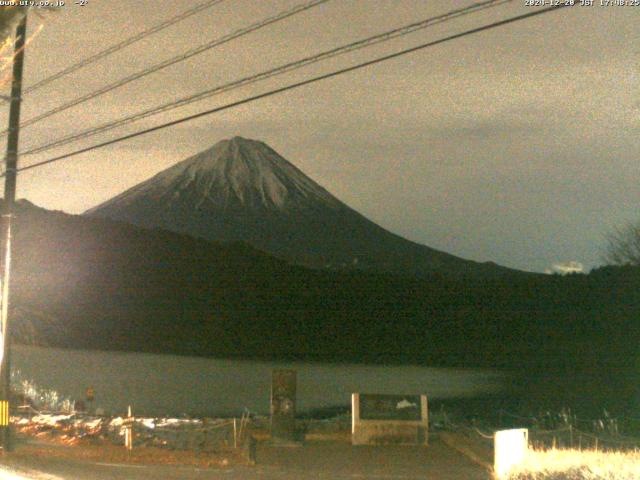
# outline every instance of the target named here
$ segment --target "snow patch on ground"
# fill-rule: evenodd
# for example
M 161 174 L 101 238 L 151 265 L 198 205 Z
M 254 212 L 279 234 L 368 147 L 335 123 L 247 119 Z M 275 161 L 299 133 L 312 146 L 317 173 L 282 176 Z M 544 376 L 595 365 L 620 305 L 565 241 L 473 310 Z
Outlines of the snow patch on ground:
M 41 414 L 35 416 L 31 418 L 31 422 L 38 424 L 51 426 L 55 426 L 60 423 L 64 422 L 68 422 L 74 415 L 59 415 L 45 414 Z

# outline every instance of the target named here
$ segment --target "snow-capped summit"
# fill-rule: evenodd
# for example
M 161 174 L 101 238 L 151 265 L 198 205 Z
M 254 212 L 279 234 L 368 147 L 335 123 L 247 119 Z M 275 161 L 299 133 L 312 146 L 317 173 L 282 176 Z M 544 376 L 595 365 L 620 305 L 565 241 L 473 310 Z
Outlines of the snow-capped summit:
M 334 208 L 340 205 L 339 201 L 264 143 L 236 136 L 229 140 L 223 140 L 212 147 L 183 161 L 88 212 L 90 214 L 102 211 L 119 211 L 126 206 L 133 206 L 143 198 L 152 199 L 163 204 L 165 208 L 172 208 L 187 201 L 196 209 L 206 208 L 286 209 L 309 203 L 319 202 Z
M 292 262 L 314 267 L 371 269 L 399 273 L 422 274 L 436 271 L 453 273 L 494 272 L 502 269 L 496 266 L 467 261 L 406 240 L 381 228 L 341 202 L 263 142 L 234 136 L 163 171 L 108 201 L 86 212 L 87 215 L 106 217 L 152 228 L 162 228 L 215 241 L 244 241 L 257 248 Z

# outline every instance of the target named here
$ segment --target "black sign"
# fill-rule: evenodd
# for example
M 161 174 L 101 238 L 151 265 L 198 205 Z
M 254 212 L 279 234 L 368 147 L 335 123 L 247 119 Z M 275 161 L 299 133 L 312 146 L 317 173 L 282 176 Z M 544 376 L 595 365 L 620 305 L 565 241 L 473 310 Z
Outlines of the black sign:
M 392 395 L 370 394 L 360 394 L 360 419 L 365 420 L 383 420 L 406 421 L 420 421 L 422 418 L 421 405 L 421 399 L 420 395 Z
M 295 437 L 296 388 L 296 370 L 273 370 L 272 377 L 271 404 L 271 431 L 272 439 L 276 440 L 293 441 Z

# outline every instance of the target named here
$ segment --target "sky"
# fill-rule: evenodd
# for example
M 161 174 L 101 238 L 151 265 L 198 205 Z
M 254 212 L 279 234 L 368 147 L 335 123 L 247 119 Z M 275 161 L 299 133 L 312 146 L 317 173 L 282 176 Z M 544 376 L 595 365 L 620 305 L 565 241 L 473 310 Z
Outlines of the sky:
M 463 257 L 530 271 L 590 269 L 600 265 L 608 231 L 639 219 L 637 204 L 640 199 L 639 126 L 640 6 L 605 6 L 595 5 L 568 8 L 446 43 L 367 68 L 20 174 L 17 195 L 45 208 L 80 213 L 221 140 L 237 135 L 264 141 L 341 200 L 380 225 L 411 240 Z M 333 0 L 149 76 L 21 130 L 21 150 L 308 55 L 474 3 L 460 0 Z M 32 38 L 27 50 L 24 76 L 26 86 L 197 4 L 152 0 L 88 0 L 84 7 L 67 0 L 66 6 L 28 18 Z M 23 121 L 151 65 L 307 0 L 228 0 L 23 98 Z M 414 33 L 407 36 L 183 107 L 56 150 L 19 158 L 24 165 L 275 88 L 282 85 L 508 17 L 533 11 L 524 0 L 518 0 Z M 0 125 L 7 125 L 8 108 L 0 110 Z

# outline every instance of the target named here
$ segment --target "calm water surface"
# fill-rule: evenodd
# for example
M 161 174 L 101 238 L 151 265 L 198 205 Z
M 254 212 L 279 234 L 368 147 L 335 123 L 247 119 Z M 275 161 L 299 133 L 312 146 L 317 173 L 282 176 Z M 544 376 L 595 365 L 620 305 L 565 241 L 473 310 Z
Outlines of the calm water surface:
M 275 368 L 292 368 L 298 371 L 298 411 L 303 412 L 313 409 L 350 404 L 350 396 L 353 392 L 414 394 L 423 393 L 432 399 L 452 398 L 477 395 L 500 391 L 504 380 L 500 373 L 484 370 L 446 369 L 409 366 L 369 366 L 350 364 L 335 364 L 208 359 L 167 355 L 69 350 L 36 347 L 14 346 L 13 351 L 12 368 L 20 371 L 21 378 L 33 380 L 40 388 L 53 389 L 63 396 L 75 399 L 84 399 L 86 387 L 91 386 L 95 389 L 95 406 L 112 413 L 124 412 L 128 404 L 132 405 L 136 414 L 155 416 L 187 414 L 205 416 L 239 414 L 245 409 L 266 415 L 269 411 L 271 371 Z

